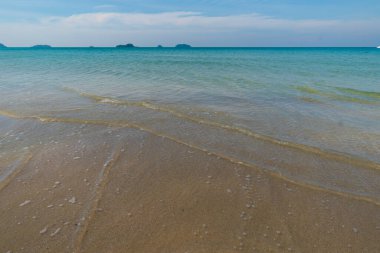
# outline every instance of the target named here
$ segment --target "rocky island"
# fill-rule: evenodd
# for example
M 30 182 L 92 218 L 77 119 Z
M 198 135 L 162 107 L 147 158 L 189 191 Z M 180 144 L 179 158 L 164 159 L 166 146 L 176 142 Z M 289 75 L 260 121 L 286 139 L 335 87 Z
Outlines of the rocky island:
M 191 48 L 191 45 L 185 44 L 179 44 L 174 47 L 176 48 Z
M 4 44 L 0 43 L 0 48 L 7 48 Z
M 117 45 L 116 48 L 135 48 L 135 46 L 133 44 L 129 43 L 125 45 Z
M 53 48 L 49 45 L 35 45 L 33 46 L 31 47 L 33 48 L 40 49 L 44 49 Z

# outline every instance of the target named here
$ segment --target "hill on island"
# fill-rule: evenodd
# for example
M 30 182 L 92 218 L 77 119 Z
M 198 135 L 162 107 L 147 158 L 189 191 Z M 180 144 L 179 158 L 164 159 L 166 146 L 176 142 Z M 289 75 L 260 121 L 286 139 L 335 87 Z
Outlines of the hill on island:
M 117 45 L 116 48 L 135 48 L 135 46 L 133 44 L 129 43 L 125 45 Z
M 4 44 L 0 43 L 0 48 L 6 48 L 6 46 Z
M 35 45 L 31 47 L 34 48 L 43 49 L 52 48 L 50 45 Z
M 191 48 L 191 45 L 185 44 L 179 44 L 174 47 L 178 48 Z

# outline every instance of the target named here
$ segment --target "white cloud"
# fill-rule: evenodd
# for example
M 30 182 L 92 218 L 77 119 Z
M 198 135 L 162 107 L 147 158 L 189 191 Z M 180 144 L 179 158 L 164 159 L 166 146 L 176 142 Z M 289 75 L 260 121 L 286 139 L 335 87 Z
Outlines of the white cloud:
M 106 4 L 107 5 L 98 5 L 93 7 L 94 10 L 101 11 L 109 11 L 117 9 L 118 8 L 114 5 L 110 5 Z
M 216 28 L 249 28 L 272 29 L 284 29 L 307 28 L 320 28 L 338 24 L 340 21 L 330 20 L 293 20 L 279 19 L 254 13 L 250 14 L 226 16 L 206 16 L 196 12 L 171 12 L 151 14 L 143 13 L 121 13 L 106 12 L 102 13 L 89 13 L 74 15 L 66 17 L 52 17 L 41 20 L 45 24 L 58 24 L 79 27 L 114 27 L 118 28 L 121 26 L 128 28 L 139 27 L 199 27 L 215 29 Z
M 0 37 L 4 43 L 19 46 L 41 43 L 47 43 L 57 46 L 85 46 L 89 45 L 104 46 L 112 46 L 116 44 L 131 42 L 144 46 L 152 46 L 158 44 L 172 45 L 181 42 L 186 42 L 201 46 L 315 46 L 351 46 L 358 46 L 363 45 L 363 39 L 368 42 L 380 39 L 379 20 L 362 20 L 354 21 L 332 20 L 315 20 L 311 19 L 299 20 L 282 19 L 253 13 L 249 14 L 222 16 L 207 16 L 197 12 L 134 13 L 99 12 L 79 14 L 63 17 L 45 17 L 34 23 L 16 23 L 0 24 Z

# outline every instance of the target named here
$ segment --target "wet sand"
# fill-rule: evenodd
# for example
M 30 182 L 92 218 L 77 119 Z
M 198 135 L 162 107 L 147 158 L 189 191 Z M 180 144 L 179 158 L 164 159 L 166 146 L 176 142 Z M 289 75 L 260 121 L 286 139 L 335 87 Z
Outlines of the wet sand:
M 204 149 L 192 144 L 132 127 L 109 126 L 98 124 L 81 124 L 73 122 L 43 122 L 33 119 L 12 119 L 8 117 L 0 117 L 1 128 L 0 171 L 0 252 L 210 252 L 380 252 L 380 205 L 375 197 L 336 191 L 306 182 L 301 183 L 284 175 L 236 159 L 220 152 L 216 148 Z

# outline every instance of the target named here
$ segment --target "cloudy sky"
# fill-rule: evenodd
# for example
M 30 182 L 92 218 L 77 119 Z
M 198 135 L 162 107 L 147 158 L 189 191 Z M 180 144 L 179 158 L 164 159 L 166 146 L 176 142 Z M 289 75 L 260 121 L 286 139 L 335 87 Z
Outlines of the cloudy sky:
M 170 46 L 180 43 L 189 43 L 195 46 L 376 46 L 380 45 L 380 0 L 191 0 L 26 0 L 0 0 L 0 42 L 10 46 L 28 46 L 36 44 L 50 44 L 54 46 L 113 46 L 117 44 L 133 43 L 140 46 L 155 46 L 159 44 Z

